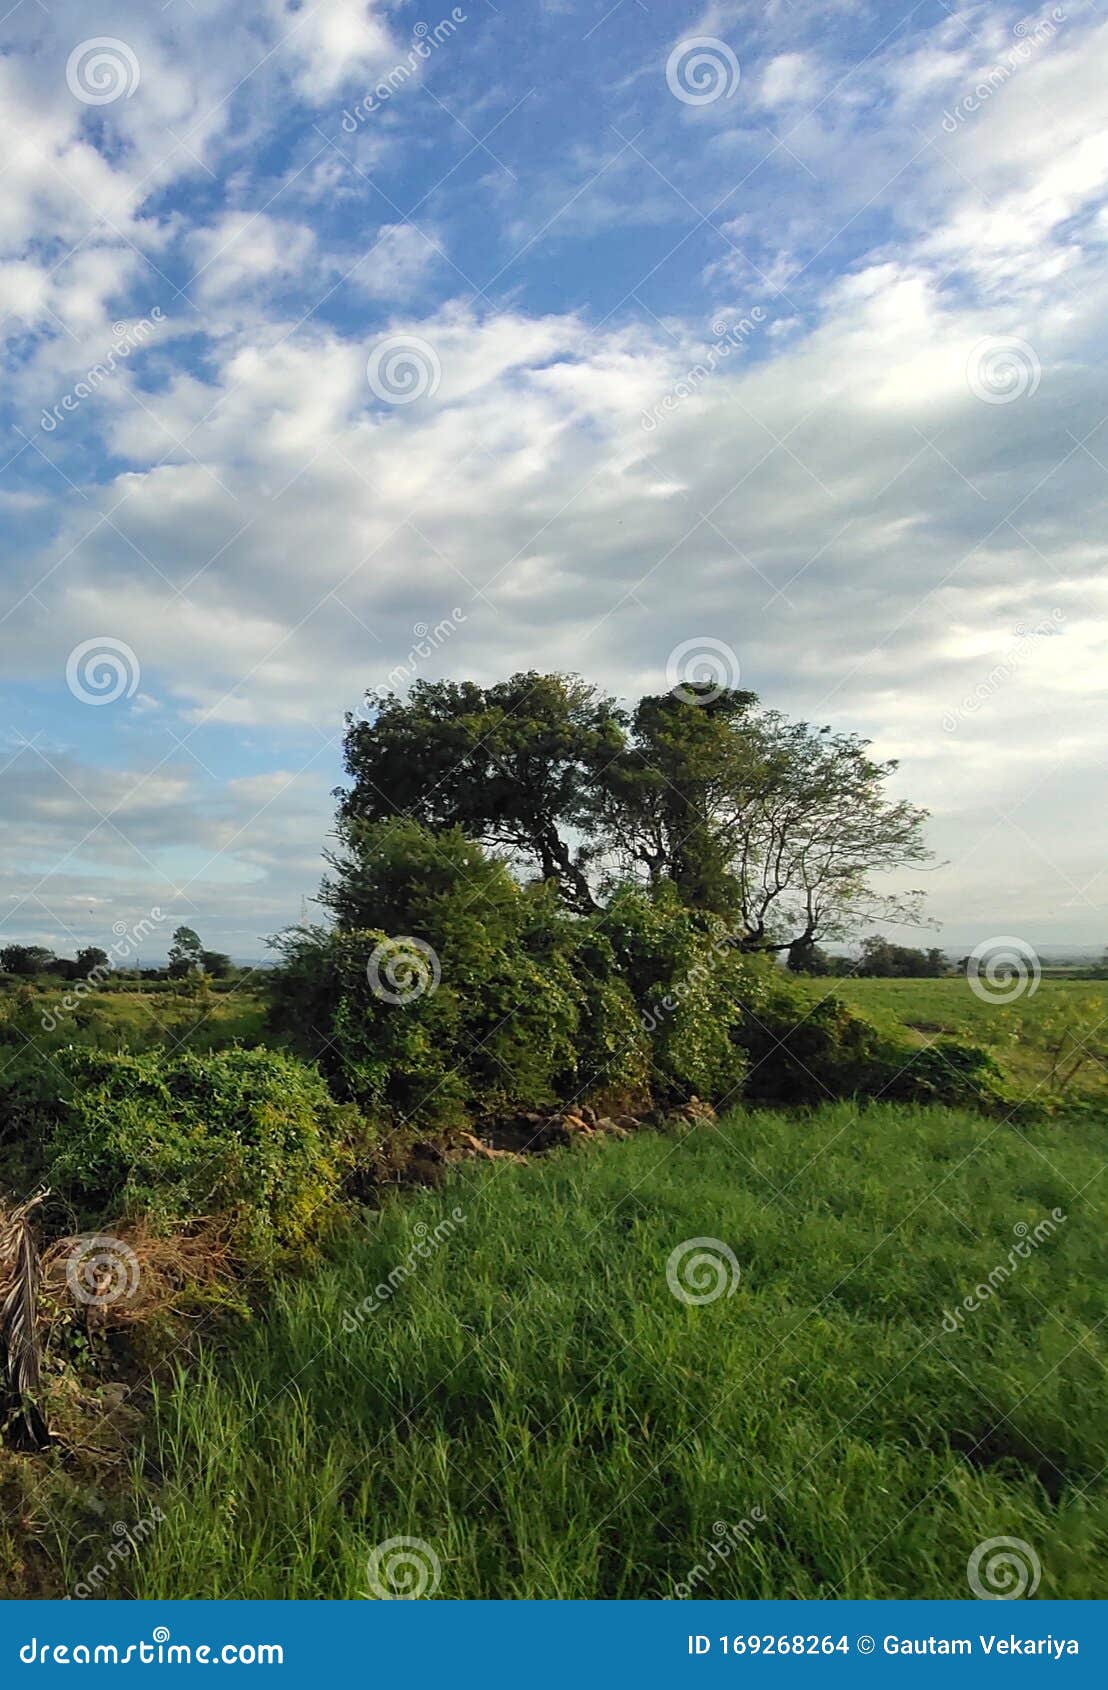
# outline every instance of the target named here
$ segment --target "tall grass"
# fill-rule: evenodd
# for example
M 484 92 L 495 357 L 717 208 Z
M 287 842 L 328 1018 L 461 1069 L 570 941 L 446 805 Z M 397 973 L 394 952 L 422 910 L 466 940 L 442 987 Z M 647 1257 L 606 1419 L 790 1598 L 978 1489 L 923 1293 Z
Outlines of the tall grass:
M 141 1597 L 349 1598 L 369 1594 L 368 1555 L 394 1537 L 421 1539 L 442 1568 L 438 1597 L 664 1597 L 693 1578 L 694 1594 L 710 1597 L 964 1597 L 968 1556 L 984 1539 L 1022 1538 L 1042 1563 L 1041 1597 L 1102 1595 L 1108 1563 L 1103 1307 L 1097 1284 L 1104 1225 L 1103 1136 L 1089 1121 L 1019 1130 L 966 1113 L 839 1105 L 801 1114 L 741 1113 L 682 1138 L 651 1135 L 559 1154 L 525 1166 L 467 1166 L 446 1189 L 392 1204 L 322 1272 L 282 1285 L 265 1319 L 226 1352 L 189 1367 L 158 1398 L 154 1431 L 136 1460 L 134 1519 L 159 1506 L 166 1518 L 114 1585 Z M 742 1266 L 737 1290 L 700 1306 L 679 1301 L 667 1286 L 667 1258 L 689 1238 L 718 1239 Z M 954 1332 L 943 1331 L 950 1311 L 1056 1208 L 1066 1216 Z M 59 1549 L 67 1583 L 78 1581 L 99 1550 L 95 1540 Z M 415 1265 L 372 1314 L 353 1313 L 398 1263 Z M 433 1230 L 457 1208 L 465 1217 L 436 1245 Z M 726 1528 L 731 1554 L 707 1556 Z

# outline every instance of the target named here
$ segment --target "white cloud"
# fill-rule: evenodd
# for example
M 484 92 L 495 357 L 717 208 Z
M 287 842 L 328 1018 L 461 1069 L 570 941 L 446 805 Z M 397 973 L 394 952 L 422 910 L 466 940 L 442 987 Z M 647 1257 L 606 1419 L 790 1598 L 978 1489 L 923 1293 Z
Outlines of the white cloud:
M 259 212 L 237 211 L 224 214 L 215 224 L 193 231 L 189 244 L 197 268 L 189 285 L 205 300 L 215 300 L 265 284 L 273 284 L 290 275 L 302 274 L 313 258 L 316 240 L 312 228 Z
M 785 106 L 819 97 L 822 80 L 817 63 L 808 54 L 801 52 L 788 52 L 773 58 L 763 72 L 760 90 L 762 102 L 771 107 Z

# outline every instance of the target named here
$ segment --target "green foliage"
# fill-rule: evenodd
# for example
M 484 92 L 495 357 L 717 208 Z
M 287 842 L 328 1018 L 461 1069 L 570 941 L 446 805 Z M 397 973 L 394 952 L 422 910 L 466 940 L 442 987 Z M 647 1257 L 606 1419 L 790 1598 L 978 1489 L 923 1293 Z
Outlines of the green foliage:
M 892 943 L 875 933 L 863 941 L 861 952 L 851 971 L 862 976 L 895 977 L 942 977 L 951 973 L 951 965 L 940 948 L 935 947 L 925 950 Z
M 472 682 L 415 681 L 405 702 L 391 694 L 379 702 L 372 721 L 350 721 L 345 747 L 346 765 L 354 784 L 344 796 L 342 819 L 377 822 L 402 813 L 435 830 L 462 829 L 473 838 L 517 852 L 545 879 L 555 881 L 572 907 L 587 909 L 594 903 L 582 865 L 564 840 L 563 827 L 588 826 L 596 809 L 596 776 L 622 743 L 621 716 L 613 702 L 576 677 L 528 672 L 485 689 Z
M 764 711 L 752 693 L 695 682 L 641 700 L 630 714 L 579 677 L 531 671 L 486 688 L 471 682 L 415 681 L 406 700 L 389 693 L 366 720 L 349 719 L 344 755 L 351 785 L 342 795 L 340 822 L 380 822 L 404 815 L 437 832 L 457 828 L 489 847 L 505 849 L 554 888 L 567 906 L 582 915 L 597 910 L 601 864 L 656 888 L 668 884 L 688 907 L 728 917 L 748 948 L 780 950 L 853 931 L 864 911 L 903 919 L 919 897 L 891 898 L 870 885 L 871 874 L 927 860 L 921 834 L 925 813 L 885 792 L 896 764 L 872 761 L 867 741 Z
M 740 992 L 745 962 L 722 926 L 686 908 L 673 887 L 663 885 L 653 894 L 626 887 L 617 892 L 595 921 L 640 1013 L 641 1026 L 649 1037 L 653 1084 L 660 1102 L 691 1096 L 721 1099 L 737 1095 L 743 1085 L 746 1064 L 739 1031 L 743 1017 Z
M 750 1059 L 749 1096 L 762 1100 L 786 1103 L 808 1103 L 872 1092 L 883 1046 L 876 1028 L 834 996 L 813 1004 L 787 979 L 780 978 L 768 982 L 759 1010 L 748 1017 L 743 1033 Z
M 69 1204 L 80 1228 L 140 1217 L 164 1232 L 211 1214 L 226 1217 L 239 1259 L 254 1265 L 269 1264 L 282 1250 L 301 1249 L 319 1234 L 355 1156 L 366 1153 L 365 1130 L 354 1112 L 334 1103 L 319 1073 L 285 1053 L 269 1050 L 229 1050 L 207 1056 L 97 1052 L 73 1049 L 59 1052 L 49 1068 L 27 1068 L 9 1084 L 3 1105 L 20 1147 L 35 1146 L 42 1176 L 58 1200 Z
M 41 946 L 16 944 L 11 944 L 0 948 L 0 967 L 10 974 L 24 978 L 33 977 L 49 968 L 54 958 L 53 951 Z
M 866 1095 L 990 1101 L 998 1094 L 990 1059 L 969 1047 L 924 1056 L 890 1039 L 834 995 L 814 1004 L 801 981 L 752 951 L 716 916 L 690 908 L 673 882 L 616 888 L 603 909 L 585 917 L 569 915 L 548 886 L 523 886 L 459 827 L 438 834 L 410 819 L 346 821 L 321 901 L 337 916 L 337 928 L 296 931 L 281 941 L 286 963 L 275 976 L 273 1027 L 324 1068 L 338 1096 L 354 1100 L 390 1131 L 446 1132 L 596 1094 L 664 1106 L 695 1094 L 718 1103 L 744 1094 L 781 1103 Z M 408 969 L 414 990 L 390 993 L 394 965 Z
M 874 1075 L 872 1089 L 879 1097 L 921 1102 L 938 1101 L 954 1104 L 985 1106 L 1006 1101 L 999 1067 L 989 1053 L 976 1046 L 943 1038 L 919 1050 L 887 1050 L 880 1068 Z
M 629 993 L 615 974 L 611 950 L 588 923 L 571 920 L 543 888 L 525 888 L 458 829 L 437 836 L 415 823 L 395 821 L 381 824 L 355 823 L 344 834 L 349 861 L 323 895 L 341 919 L 336 930 L 298 929 L 279 941 L 286 961 L 274 976 L 272 1026 L 304 1053 L 317 1058 L 340 1096 L 353 1099 L 389 1127 L 443 1132 L 556 1104 L 584 1089 L 644 1090 L 646 1072 L 645 1048 Z M 371 909 L 385 914 L 389 927 L 350 925 Z
M 168 971 L 171 977 L 180 978 L 201 970 L 202 966 L 203 949 L 198 934 L 190 927 L 181 924 L 174 932 L 168 955 Z

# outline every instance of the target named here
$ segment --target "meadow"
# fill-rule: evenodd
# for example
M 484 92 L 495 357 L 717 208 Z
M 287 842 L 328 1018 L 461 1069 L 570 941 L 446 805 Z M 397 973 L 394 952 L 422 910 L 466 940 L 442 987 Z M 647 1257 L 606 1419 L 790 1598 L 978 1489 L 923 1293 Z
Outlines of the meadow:
M 966 1560 L 981 1541 L 1008 1535 L 1030 1544 L 1042 1567 L 1041 1597 L 1094 1597 L 1108 1572 L 1103 1307 L 1095 1284 L 1105 1221 L 1102 1132 L 1084 1121 L 1017 1131 L 967 1112 L 840 1104 L 804 1113 L 736 1112 L 715 1126 L 562 1152 L 521 1167 L 465 1167 L 444 1190 L 391 1203 L 319 1273 L 284 1283 L 265 1319 L 224 1354 L 209 1353 L 158 1390 L 153 1430 L 135 1466 L 130 1518 L 165 1515 L 123 1583 L 136 1597 L 364 1597 L 373 1546 L 401 1537 L 444 1597 L 944 1597 L 966 1595 Z M 709 1238 L 734 1251 L 738 1281 L 702 1305 L 683 1302 L 667 1283 L 668 1258 L 685 1240 Z M 952 1311 L 1051 1215 L 1064 1215 L 974 1313 Z M 439 1243 L 382 1301 L 373 1291 L 439 1227 Z M 96 1538 L 60 1550 L 65 1580 L 77 1582 L 97 1554 Z
M 1016 996 L 1011 1003 L 993 1002 L 975 994 L 961 975 L 935 979 L 851 978 L 809 981 L 809 989 L 816 1000 L 834 992 L 882 1030 L 920 1048 L 943 1036 L 969 1040 L 989 1050 L 1010 1080 L 1014 1093 L 1021 1098 L 1047 1100 L 1057 1096 L 1059 1085 L 1078 1055 L 1081 1063 L 1065 1089 L 1064 1102 L 1108 1100 L 1108 981 L 1043 978 L 1033 993 Z

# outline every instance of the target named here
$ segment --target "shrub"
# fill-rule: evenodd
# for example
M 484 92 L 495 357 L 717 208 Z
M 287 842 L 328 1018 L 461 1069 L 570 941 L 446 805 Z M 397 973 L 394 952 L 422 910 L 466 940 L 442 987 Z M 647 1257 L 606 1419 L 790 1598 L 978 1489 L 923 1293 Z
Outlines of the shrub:
M 336 916 L 335 928 L 298 929 L 278 941 L 285 960 L 273 979 L 272 1025 L 303 1055 L 319 1061 L 337 1097 L 359 1104 L 392 1137 L 449 1133 L 599 1094 L 632 1108 L 685 1101 L 695 1093 L 718 1104 L 743 1095 L 788 1104 L 878 1093 L 959 1103 L 980 1095 L 992 1080 L 988 1058 L 969 1049 L 922 1060 L 883 1041 L 877 1029 L 835 996 L 813 1003 L 809 990 L 765 955 L 744 953 L 721 919 L 683 904 L 674 888 L 616 887 L 605 908 L 585 918 L 568 914 L 549 885 L 524 884 L 458 829 L 439 832 L 396 817 L 381 823 L 347 819 L 321 900 Z
M 742 960 L 720 923 L 686 908 L 669 887 L 654 894 L 627 887 L 615 893 L 606 909 L 595 919 L 598 931 L 606 941 L 640 1015 L 640 1024 L 650 1039 L 653 1086 L 661 1102 L 686 1098 L 692 1094 L 719 1099 L 740 1092 L 747 1064 L 739 1035 L 743 1017 L 741 1000 Z
M 299 1050 L 318 1058 L 338 1097 L 354 1100 L 390 1129 L 437 1133 L 545 1108 L 598 1090 L 641 1097 L 648 1087 L 649 1047 L 611 945 L 594 923 L 568 916 L 545 885 L 524 886 L 457 829 L 436 834 L 410 821 L 347 824 L 341 855 L 321 900 L 338 916 L 336 929 L 298 929 L 277 942 L 286 960 L 273 979 L 272 1026 Z
M 648 1069 L 646 1046 L 629 993 L 614 974 L 610 953 L 589 929 L 541 906 L 520 889 L 518 925 L 509 942 L 482 923 L 479 909 L 438 911 L 442 919 L 415 935 L 388 935 L 379 929 L 302 931 L 284 940 L 285 963 L 274 979 L 273 1026 L 306 1054 L 316 1054 L 337 1096 L 354 1101 L 386 1129 L 437 1134 L 556 1105 L 570 1096 L 601 1089 L 643 1093 Z M 394 959 L 397 984 L 407 957 L 410 983 L 423 987 L 402 1002 L 390 1002 L 379 993 Z M 433 959 L 410 946 L 413 937 L 432 947 Z
M 741 1036 L 750 1060 L 748 1095 L 763 1101 L 805 1103 L 855 1095 L 870 1089 L 882 1047 L 877 1029 L 834 995 L 813 1004 L 810 996 L 775 970 L 778 980 L 757 980 L 761 988 L 742 1025 Z
M 887 1048 L 880 1069 L 872 1076 L 872 1090 L 884 1100 L 900 1100 L 924 1103 L 939 1102 L 949 1105 L 987 1106 L 1006 1101 L 1000 1069 L 992 1057 L 979 1047 L 952 1040 L 940 1040 L 921 1049 Z
M 77 1227 L 90 1228 L 118 1219 L 143 1219 L 162 1232 L 202 1216 L 226 1216 L 235 1252 L 248 1263 L 264 1265 L 286 1249 L 300 1249 L 317 1231 L 338 1197 L 345 1173 L 367 1148 L 365 1130 L 356 1113 L 333 1102 L 319 1073 L 286 1053 L 263 1049 L 226 1051 L 206 1056 L 74 1051 L 59 1051 L 50 1070 L 17 1079 L 6 1101 L 27 1135 L 37 1134 L 37 1161 L 53 1192 L 72 1207 Z

